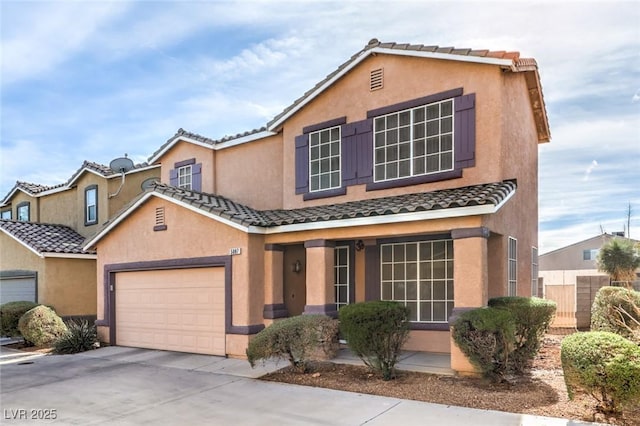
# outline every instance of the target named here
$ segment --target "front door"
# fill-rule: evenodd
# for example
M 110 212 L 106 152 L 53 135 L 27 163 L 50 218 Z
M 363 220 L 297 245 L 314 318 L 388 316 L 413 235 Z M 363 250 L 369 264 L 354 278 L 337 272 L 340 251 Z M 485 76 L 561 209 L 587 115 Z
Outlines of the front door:
M 303 244 L 298 245 L 286 246 L 284 253 L 284 302 L 290 316 L 302 315 L 306 302 L 306 251 Z

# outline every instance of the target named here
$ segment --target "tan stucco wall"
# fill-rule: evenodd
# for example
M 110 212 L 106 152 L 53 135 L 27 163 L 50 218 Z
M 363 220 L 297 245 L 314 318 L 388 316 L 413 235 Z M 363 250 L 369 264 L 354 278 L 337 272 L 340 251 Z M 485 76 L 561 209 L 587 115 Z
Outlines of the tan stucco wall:
M 62 316 L 85 315 L 96 315 L 96 261 L 92 259 L 42 258 L 0 231 L 0 270 L 4 271 L 13 270 L 28 270 L 37 272 L 37 292 L 38 302 L 54 307 L 57 313 Z
M 98 242 L 97 292 L 98 319 L 104 319 L 104 266 L 108 264 L 212 256 L 228 256 L 230 248 L 241 248 L 241 254 L 232 257 L 232 278 L 233 282 L 232 303 L 233 325 L 249 325 L 262 324 L 262 313 L 264 302 L 264 270 L 263 255 L 264 244 L 262 236 L 251 236 L 169 202 L 153 197 Z M 156 207 L 165 207 L 166 231 L 153 231 L 155 224 L 155 211 Z M 100 327 L 101 338 L 108 342 L 108 328 Z M 235 347 L 228 345 L 243 339 L 233 336 L 228 342 L 227 353 Z M 244 354 L 244 347 L 239 355 Z
M 39 297 L 41 303 L 53 306 L 58 314 L 62 316 L 87 315 L 96 315 L 96 261 L 92 259 L 88 260 L 79 259 L 45 258 L 45 283 L 43 287 L 43 291 Z
M 127 204 L 143 191 L 141 185 L 146 179 L 154 177 L 159 179 L 161 170 L 160 166 L 149 169 L 126 173 L 125 177 L 124 184 L 120 190 L 122 179 L 120 176 L 108 179 L 108 194 L 119 194 L 112 197 L 108 198 L 108 218 L 112 217 L 122 209 Z
M 216 152 L 212 149 L 184 142 L 178 142 L 166 153 L 158 160 L 161 164 L 161 182 L 168 184 L 170 183 L 170 170 L 175 169 L 174 164 L 183 161 L 195 158 L 195 164 L 202 163 L 202 184 L 201 188 L 203 192 L 216 193 L 216 183 L 214 178 L 216 174 L 215 167 L 214 168 Z
M 217 194 L 227 197 L 237 202 L 248 205 L 257 209 L 277 209 L 282 207 L 282 143 L 281 134 L 237 146 L 216 151 L 216 166 L 214 170 Z
M 77 188 L 73 188 L 44 196 L 39 198 L 41 207 L 40 216 L 41 223 L 59 224 L 68 226 L 74 229 L 78 226 L 78 213 L 76 209 L 77 196 L 76 195 Z
M 103 177 L 90 172 L 85 172 L 75 182 L 76 192 L 75 209 L 77 216 L 77 224 L 76 231 L 85 237 L 93 235 L 98 229 L 100 224 L 104 223 L 109 219 L 108 198 L 108 185 L 107 180 Z M 85 189 L 92 185 L 98 185 L 97 196 L 98 221 L 96 224 L 85 226 Z
M 32 197 L 21 191 L 17 191 L 14 195 L 8 202 L 11 202 L 12 218 L 13 220 L 17 220 L 17 206 L 23 202 L 30 202 L 30 216 L 29 221 L 34 222 L 38 222 L 40 217 L 40 207 L 38 198 Z

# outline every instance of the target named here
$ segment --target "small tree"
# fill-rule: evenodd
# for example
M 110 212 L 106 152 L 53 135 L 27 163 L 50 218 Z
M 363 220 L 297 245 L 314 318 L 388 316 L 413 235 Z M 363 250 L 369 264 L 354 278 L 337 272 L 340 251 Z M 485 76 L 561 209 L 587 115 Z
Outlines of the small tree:
M 635 272 L 640 266 L 640 257 L 636 255 L 636 251 L 632 242 L 626 239 L 614 238 L 604 245 L 599 252 L 597 260 L 598 270 L 607 273 L 610 277 L 612 281 L 620 281 L 627 282 L 627 286 L 631 287 L 631 282 L 635 280 Z

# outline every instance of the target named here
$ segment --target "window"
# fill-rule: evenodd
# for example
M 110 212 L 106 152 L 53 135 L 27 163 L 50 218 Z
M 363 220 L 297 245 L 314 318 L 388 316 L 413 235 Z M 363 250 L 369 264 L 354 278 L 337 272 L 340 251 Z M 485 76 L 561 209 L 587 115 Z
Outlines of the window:
M 190 190 L 192 186 L 192 165 L 187 165 L 178 168 L 178 187 L 185 189 Z
M 316 191 L 337 188 L 341 187 L 340 160 L 340 146 L 341 136 L 340 127 L 336 126 L 331 128 L 309 133 L 309 156 L 310 164 L 309 171 L 310 191 Z
M 531 296 L 537 296 L 538 284 L 539 273 L 538 262 L 538 250 L 536 247 L 532 247 L 531 258 L 531 274 L 532 278 L 531 287 Z
M 335 297 L 336 307 L 338 310 L 343 306 L 349 304 L 350 297 L 349 284 L 350 271 L 349 268 L 349 246 L 337 246 L 334 251 L 334 277 Z
M 5 210 L 0 213 L 0 219 L 5 219 L 10 220 L 12 217 L 11 212 L 12 214 L 11 210 Z
M 510 237 L 508 239 L 508 296 L 517 296 L 517 239 Z
M 98 223 L 98 216 L 97 193 L 98 189 L 96 185 L 92 185 L 85 189 L 85 225 L 90 225 Z
M 453 120 L 453 98 L 444 101 L 436 102 L 375 118 L 374 123 L 374 179 L 377 182 L 454 170 Z
M 398 243 L 384 244 L 380 246 L 381 272 L 381 299 L 401 302 L 410 309 L 410 321 L 426 323 L 446 323 L 453 309 L 454 303 L 453 271 L 454 265 L 452 240 L 437 240 L 406 243 Z
M 17 220 L 20 221 L 29 221 L 30 219 L 30 203 L 28 202 L 23 202 L 17 205 Z
M 592 260 L 596 260 L 599 252 L 599 249 L 589 249 L 583 251 L 583 260 L 587 261 Z

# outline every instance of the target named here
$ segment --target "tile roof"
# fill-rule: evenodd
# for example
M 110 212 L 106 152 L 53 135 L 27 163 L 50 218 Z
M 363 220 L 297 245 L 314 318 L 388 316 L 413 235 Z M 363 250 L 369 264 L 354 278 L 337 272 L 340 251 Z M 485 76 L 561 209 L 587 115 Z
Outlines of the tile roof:
M 377 39 L 373 37 L 364 47 L 322 80 L 296 100 L 268 123 L 267 128 L 271 129 L 273 125 L 304 101 L 308 97 L 318 90 L 328 82 L 341 73 L 364 55 L 369 54 L 369 51 L 375 48 L 403 51 L 426 52 L 437 54 L 446 54 L 471 57 L 476 58 L 486 58 L 508 60 L 512 61 L 512 68 L 517 71 L 537 70 L 537 64 L 534 58 L 520 58 L 520 53 L 516 51 L 493 51 L 485 49 L 479 50 L 467 48 L 443 47 L 435 45 L 426 46 L 422 44 L 396 43 L 394 42 L 381 42 Z
M 196 133 L 189 132 L 181 128 L 152 154 L 149 158 L 149 161 L 154 158 L 170 145 L 175 142 L 176 139 L 181 137 L 193 140 L 212 146 L 222 143 L 263 132 L 268 129 L 264 126 L 262 127 L 231 136 L 225 136 L 219 139 L 212 139 Z
M 69 227 L 63 225 L 47 224 L 20 221 L 6 220 L 0 220 L 0 230 L 9 234 L 38 253 L 43 254 L 55 253 L 60 254 L 96 254 L 93 250 L 85 251 L 82 247 L 85 238 Z
M 387 215 L 464 207 L 488 205 L 498 205 L 516 190 L 516 181 L 504 181 L 495 183 L 483 184 L 451 189 L 401 195 L 336 204 L 318 206 L 287 210 L 257 210 L 230 200 L 224 197 L 211 194 L 189 191 L 160 183 L 155 184 L 153 191 L 189 204 L 196 208 L 222 217 L 244 226 L 271 227 L 285 225 Z
M 21 189 L 28 193 L 33 195 L 41 193 L 46 191 L 64 186 L 65 184 L 63 183 L 51 186 L 21 181 L 16 181 L 16 185 L 13 187 L 16 188 Z

